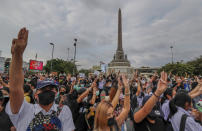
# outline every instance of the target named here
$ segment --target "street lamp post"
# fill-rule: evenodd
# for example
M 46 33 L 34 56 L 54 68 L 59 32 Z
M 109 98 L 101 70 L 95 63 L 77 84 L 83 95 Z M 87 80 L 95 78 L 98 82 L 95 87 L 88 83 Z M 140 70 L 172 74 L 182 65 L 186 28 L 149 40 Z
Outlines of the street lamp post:
M 173 63 L 173 46 L 170 46 L 172 58 L 172 65 Z
M 52 63 L 54 50 L 54 44 L 52 43 L 49 44 L 53 46 L 52 49 L 52 54 L 51 67 L 51 72 L 52 70 Z
M 67 61 L 69 61 L 69 52 L 70 48 L 67 48 L 68 52 Z
M 74 42 L 75 40 L 74 45 L 75 49 L 74 54 L 74 65 L 73 74 L 75 75 L 76 70 L 76 66 L 75 62 L 76 58 L 76 45 L 77 39 L 75 37 Z

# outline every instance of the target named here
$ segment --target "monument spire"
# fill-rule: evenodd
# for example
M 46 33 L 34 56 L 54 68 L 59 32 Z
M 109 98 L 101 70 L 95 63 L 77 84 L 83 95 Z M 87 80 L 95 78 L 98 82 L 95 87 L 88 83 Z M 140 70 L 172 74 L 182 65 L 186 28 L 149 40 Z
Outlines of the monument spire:
M 128 59 L 126 53 L 124 56 L 124 53 L 122 45 L 122 21 L 121 14 L 121 10 L 119 7 L 118 16 L 118 36 L 117 49 L 112 60 L 108 65 L 108 71 L 113 71 L 117 72 L 119 71 L 123 73 L 130 74 L 131 74 L 132 77 L 133 70 L 133 69 L 134 68 L 130 67 L 130 63 Z
M 123 51 L 122 44 L 122 21 L 121 14 L 121 10 L 119 7 L 118 18 L 118 46 L 117 50 L 119 51 Z

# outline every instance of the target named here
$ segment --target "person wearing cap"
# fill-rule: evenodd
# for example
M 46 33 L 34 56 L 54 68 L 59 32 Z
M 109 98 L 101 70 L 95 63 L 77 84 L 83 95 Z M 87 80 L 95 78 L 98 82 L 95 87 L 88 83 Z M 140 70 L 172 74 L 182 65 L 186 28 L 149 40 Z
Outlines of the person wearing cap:
M 145 131 L 151 131 L 162 130 L 162 131 L 166 129 L 166 128 L 162 120 L 162 119 L 159 118 L 161 114 L 156 105 L 156 104 L 159 100 L 160 97 L 164 92 L 167 88 L 167 73 L 163 72 L 161 72 L 161 77 L 159 81 L 157 86 L 158 86 L 156 90 L 153 94 L 152 96 L 145 96 L 143 99 L 142 105 L 143 105 L 141 109 L 133 111 L 135 112 L 134 114 L 135 130 L 140 131 L 138 130 Z
M 10 94 L 9 92 L 10 100 L 6 107 L 6 111 L 15 127 L 16 127 L 17 131 L 40 131 L 44 130 L 61 131 L 71 131 L 75 129 L 72 118 L 71 110 L 66 106 L 60 107 L 54 103 L 55 97 L 57 94 L 57 88 L 56 84 L 52 81 L 39 81 L 36 88 L 35 97 L 37 104 L 33 104 L 27 103 L 24 99 L 24 90 L 23 92 L 24 77 L 22 68 L 23 58 L 23 54 L 25 49 L 27 45 L 28 34 L 28 30 L 26 28 L 22 28 L 19 32 L 17 39 L 13 39 L 11 50 L 12 58 L 9 75 L 10 81 Z

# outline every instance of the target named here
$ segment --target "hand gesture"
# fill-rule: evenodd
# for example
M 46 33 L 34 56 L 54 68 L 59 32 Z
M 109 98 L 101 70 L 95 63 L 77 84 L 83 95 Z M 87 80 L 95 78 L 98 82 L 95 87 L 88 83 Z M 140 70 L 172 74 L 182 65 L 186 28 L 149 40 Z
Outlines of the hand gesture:
M 67 80 L 71 80 L 71 74 L 68 73 L 68 75 L 66 77 Z
M 125 75 L 122 75 L 122 78 L 124 87 L 128 87 L 129 83 L 128 85 L 128 80 Z
M 123 84 L 121 80 L 121 77 L 119 75 L 118 80 L 118 89 L 120 89 L 121 90 L 123 86 Z
M 181 84 L 182 80 L 179 78 L 178 77 L 176 81 L 178 85 Z
M 4 108 L 1 104 L 0 106 L 0 111 L 1 113 Z
M 23 28 L 19 31 L 18 36 L 18 38 L 17 39 L 13 39 L 12 43 L 11 50 L 12 55 L 16 54 L 21 55 L 23 54 L 25 49 L 27 45 L 28 35 L 28 30 L 25 29 L 27 28 Z
M 196 120 L 200 120 L 200 113 L 195 109 L 193 109 L 191 113 L 191 114 Z
M 96 78 L 93 82 L 93 86 L 96 87 L 97 85 L 98 78 Z
M 0 84 L 4 83 L 3 82 L 1 75 L 0 78 Z
M 136 79 L 138 76 L 138 70 L 136 70 L 133 75 L 134 75 L 134 79 Z
M 95 85 L 93 88 L 93 92 L 96 93 L 97 89 Z
M 157 94 L 156 95 L 160 96 L 163 92 L 164 94 L 164 92 L 167 88 L 167 73 L 163 71 L 162 73 L 161 71 L 161 77 L 158 83 L 156 92 Z
M 199 79 L 197 76 L 196 78 L 199 85 L 202 85 L 202 79 Z

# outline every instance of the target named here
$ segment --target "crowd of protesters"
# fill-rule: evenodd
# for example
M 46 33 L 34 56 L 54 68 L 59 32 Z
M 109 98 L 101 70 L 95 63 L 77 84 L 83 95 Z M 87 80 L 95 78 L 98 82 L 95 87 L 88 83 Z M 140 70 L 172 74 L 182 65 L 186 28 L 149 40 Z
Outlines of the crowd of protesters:
M 33 75 L 27 75 L 23 73 L 22 66 L 23 53 L 27 45 L 28 31 L 24 28 L 20 30 L 17 39 L 13 39 L 11 50 L 12 56 L 12 60 L 9 75 L 5 74 L 2 74 L 0 80 L 0 131 L 73 131 L 73 130 L 78 131 L 202 131 L 202 76 L 196 76 L 192 77 L 184 76 L 175 76 L 170 73 L 168 74 L 164 71 L 159 74 L 155 73 L 149 77 L 141 76 L 137 70 L 130 79 L 126 74 L 112 72 L 105 74 L 84 76 L 74 75 L 69 74 L 65 76 L 55 76 L 52 74 L 41 74 L 37 73 Z

